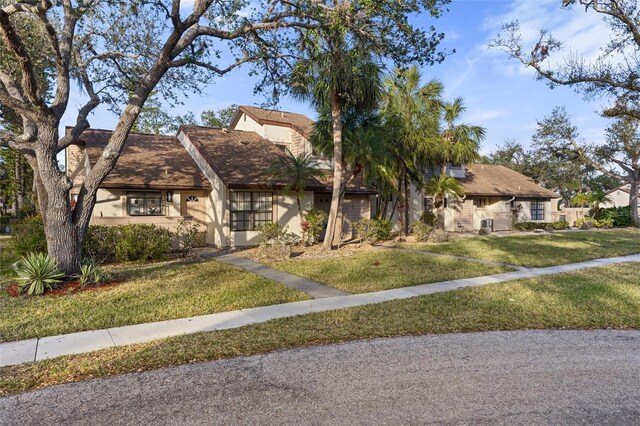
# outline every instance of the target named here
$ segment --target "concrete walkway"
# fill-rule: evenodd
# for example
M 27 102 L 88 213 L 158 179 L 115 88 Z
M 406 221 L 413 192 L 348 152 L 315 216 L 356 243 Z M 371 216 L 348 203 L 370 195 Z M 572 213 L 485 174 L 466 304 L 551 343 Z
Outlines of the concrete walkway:
M 516 271 L 479 277 L 448 281 L 369 293 L 332 297 L 268 306 L 194 317 L 61 335 L 10 342 L 0 344 L 0 366 L 14 365 L 47 359 L 65 355 L 84 353 L 107 348 L 145 342 L 186 334 L 235 328 L 247 325 L 260 323 L 279 318 L 291 317 L 305 314 L 380 303 L 387 301 L 409 298 L 454 290 L 459 288 L 480 286 L 514 280 L 575 271 L 602 266 L 631 262 L 640 262 L 640 254 L 628 256 L 609 258 L 543 268 Z
M 215 260 L 235 266 L 239 268 L 256 274 L 286 286 L 305 293 L 316 299 L 343 296 L 349 295 L 350 293 L 304 278 L 284 272 L 273 269 L 250 259 L 231 254 L 215 256 Z
M 525 266 L 493 261 L 462 256 L 441 253 L 437 253 L 425 251 L 403 247 L 391 246 L 374 245 L 374 247 L 378 249 L 393 250 L 399 250 L 423 254 L 438 257 L 461 260 L 478 263 L 495 266 L 503 266 L 511 268 L 518 270 L 528 270 L 533 269 Z

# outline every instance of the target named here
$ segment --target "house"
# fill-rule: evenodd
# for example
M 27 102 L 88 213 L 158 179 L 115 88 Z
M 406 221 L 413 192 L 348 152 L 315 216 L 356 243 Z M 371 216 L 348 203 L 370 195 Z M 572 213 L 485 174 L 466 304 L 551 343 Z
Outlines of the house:
M 529 221 L 543 223 L 558 220 L 556 205 L 559 195 L 536 184 L 532 179 L 501 165 L 476 164 L 468 166 L 449 166 L 446 174 L 459 180 L 464 190 L 464 197 L 458 200 L 448 199 L 445 203 L 445 231 L 475 231 L 483 227 L 490 227 L 495 231 L 511 230 L 514 222 Z M 416 195 L 422 197 L 424 209 L 434 208 L 432 200 L 427 194 L 420 192 Z M 412 206 L 414 210 L 417 203 L 413 200 Z M 430 171 L 428 178 L 436 174 Z
M 220 129 L 195 126 L 180 126 L 177 136 L 163 136 L 143 134 L 130 134 L 116 166 L 101 185 L 99 189 L 91 223 L 101 225 L 130 224 L 152 224 L 173 228 L 182 220 L 196 221 L 202 225 L 207 243 L 220 247 L 253 245 L 257 243 L 256 227 L 261 224 L 275 222 L 288 228 L 290 232 L 301 233 L 301 225 L 295 194 L 286 194 L 282 191 L 287 182 L 273 182 L 266 171 L 284 154 L 279 144 L 286 143 L 285 136 L 277 137 L 275 142 L 261 136 L 269 127 L 254 130 Z M 111 131 L 89 129 L 84 132 L 78 143 L 66 149 L 67 172 L 73 181 L 71 196 L 75 200 L 85 176 L 98 159 L 111 134 Z M 353 235 L 353 221 L 371 217 L 371 201 L 376 192 L 357 182 L 347 188 L 344 200 L 343 234 Z M 327 178 L 309 180 L 301 203 L 303 208 L 314 207 L 328 211 L 332 191 L 331 173 L 327 172 Z M 293 134 L 286 149 L 296 143 L 308 151 L 308 138 L 293 141 Z M 280 123 L 271 127 L 286 127 Z M 296 129 L 289 127 L 289 131 L 298 133 Z
M 624 184 L 605 193 L 611 200 L 611 202 L 602 203 L 599 207 L 603 208 L 617 207 L 628 206 L 630 203 L 630 194 L 631 184 Z M 640 199 L 638 202 L 638 209 L 640 212 Z
M 152 224 L 173 228 L 182 220 L 195 221 L 201 225 L 207 243 L 219 247 L 256 245 L 258 234 L 256 228 L 263 223 L 276 223 L 299 235 L 302 227 L 295 195 L 284 192 L 287 182 L 273 181 L 268 174 L 270 167 L 289 151 L 296 155 L 310 154 L 316 157 L 325 171 L 325 177 L 308 181 L 301 202 L 303 208 L 313 207 L 329 212 L 332 188 L 332 163 L 315 154 L 309 141 L 313 130 L 314 121 L 301 114 L 241 106 L 234 116 L 229 129 L 210 128 L 191 125 L 181 125 L 176 136 L 165 136 L 130 133 L 117 164 L 99 188 L 91 223 L 99 225 L 132 224 Z M 446 229 L 451 231 L 476 230 L 485 224 L 497 230 L 510 229 L 513 219 L 546 222 L 553 220 L 556 194 L 537 185 L 530 179 L 505 167 L 479 164 L 472 166 L 449 167 L 448 173 L 462 182 L 466 195 L 463 200 L 448 200 L 445 215 Z M 79 141 L 66 149 L 67 172 L 73 182 L 72 202 L 76 199 L 85 176 L 99 158 L 111 135 L 111 131 L 88 129 L 82 135 Z M 363 184 L 363 176 L 359 174 L 347 188 L 343 201 L 342 233 L 347 237 L 353 236 L 353 224 L 356 220 L 371 218 L 377 201 L 377 192 Z M 424 209 L 432 206 L 429 197 L 417 188 L 412 188 L 412 196 L 409 204 L 412 222 L 416 220 Z

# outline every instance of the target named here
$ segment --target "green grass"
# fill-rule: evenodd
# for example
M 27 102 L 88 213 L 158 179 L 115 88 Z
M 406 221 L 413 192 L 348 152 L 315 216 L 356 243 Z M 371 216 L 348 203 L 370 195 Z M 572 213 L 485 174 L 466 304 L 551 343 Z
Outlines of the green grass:
M 442 258 L 404 251 L 394 250 L 371 249 L 358 251 L 353 256 L 312 259 L 292 259 L 287 261 L 274 263 L 270 265 L 280 270 L 326 284 L 333 287 L 353 293 L 363 293 L 456 279 L 467 278 L 504 272 L 513 270 L 505 267 L 487 265 L 453 259 Z
M 414 243 L 404 243 L 401 247 L 437 253 L 450 254 L 474 258 L 532 267 L 544 267 L 579 262 L 601 258 L 620 256 L 640 253 L 640 229 L 618 229 L 614 230 L 582 231 L 576 232 L 558 232 L 548 235 L 522 235 L 503 237 L 481 237 L 456 240 L 450 243 L 440 244 Z
M 21 297 L 10 297 L 5 290 L 6 284 L 0 287 L 0 303 L 2 310 L 0 321 L 0 341 L 7 341 L 127 325 L 193 316 L 308 299 L 306 295 L 279 284 L 231 266 L 214 261 L 188 263 L 160 263 L 107 268 L 117 278 L 123 278 L 127 281 L 114 287 L 59 296 Z
M 262 353 L 270 351 L 316 344 L 334 343 L 375 337 L 503 330 L 536 329 L 640 329 L 640 262 L 592 269 L 577 272 L 464 289 L 421 297 L 386 302 L 379 304 L 275 320 L 242 328 L 183 336 L 154 342 L 111 349 L 87 354 L 61 357 L 56 359 L 0 369 L 0 394 L 14 393 L 50 385 L 188 363 Z

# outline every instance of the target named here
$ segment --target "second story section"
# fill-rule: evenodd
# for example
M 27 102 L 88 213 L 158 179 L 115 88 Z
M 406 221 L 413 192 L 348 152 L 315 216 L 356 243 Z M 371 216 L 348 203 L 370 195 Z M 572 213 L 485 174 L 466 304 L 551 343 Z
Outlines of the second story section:
M 289 150 L 295 157 L 315 153 L 310 142 L 314 127 L 314 121 L 305 115 L 291 112 L 272 110 L 249 106 L 240 106 L 230 124 L 230 129 L 255 132 L 263 138 L 270 141 L 283 151 Z M 331 168 L 331 164 L 317 155 L 316 157 L 321 168 Z

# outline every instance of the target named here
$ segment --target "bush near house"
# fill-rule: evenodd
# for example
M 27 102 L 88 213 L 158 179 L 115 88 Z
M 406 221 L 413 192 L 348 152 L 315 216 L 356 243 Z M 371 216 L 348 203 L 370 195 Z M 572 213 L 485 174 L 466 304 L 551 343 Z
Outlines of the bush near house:
M 99 262 L 111 262 L 153 260 L 166 258 L 172 251 L 177 251 L 183 256 L 187 256 L 193 248 L 200 242 L 201 234 L 198 230 L 200 225 L 181 223 L 174 233 L 165 228 L 154 225 L 143 225 L 139 224 L 108 226 L 94 225 L 90 226 L 83 244 L 84 256 Z M 19 257 L 26 256 L 30 253 L 47 253 L 47 245 L 41 216 L 31 216 L 15 222 L 12 226 L 11 245 L 14 253 Z
M 11 226 L 12 232 L 11 246 L 14 252 L 20 257 L 28 256 L 31 253 L 47 253 L 47 246 L 43 223 L 41 216 L 35 215 L 24 218 L 17 221 Z
M 559 230 L 570 229 L 570 225 L 567 221 L 549 222 L 544 222 L 540 223 L 536 222 L 530 222 L 520 222 L 513 225 L 513 230 L 526 231 L 531 231 L 539 229 L 542 230 L 550 229 L 555 230 Z
M 614 227 L 614 223 L 613 219 L 603 219 L 599 220 L 589 217 L 579 218 L 576 222 L 576 227 L 581 229 L 586 230 L 594 228 L 604 228 L 606 229 Z
M 631 215 L 631 206 L 625 206 L 623 207 L 601 208 L 593 215 L 593 219 L 600 221 L 604 220 L 611 221 L 613 227 L 630 227 L 635 225 L 633 219 Z
M 386 241 L 392 239 L 392 229 L 393 225 L 391 221 L 383 219 L 363 219 L 358 221 L 354 222 L 353 226 L 359 239 L 368 243 L 375 243 L 381 241 Z

